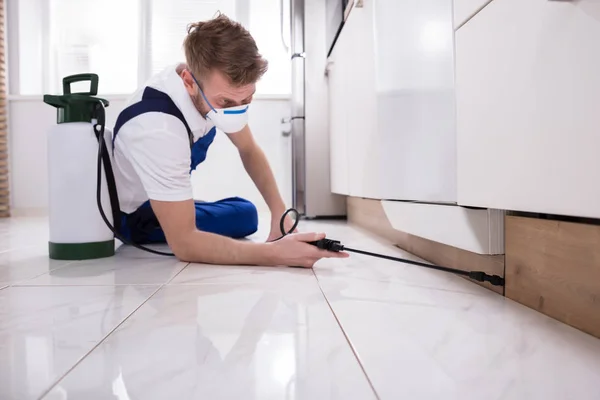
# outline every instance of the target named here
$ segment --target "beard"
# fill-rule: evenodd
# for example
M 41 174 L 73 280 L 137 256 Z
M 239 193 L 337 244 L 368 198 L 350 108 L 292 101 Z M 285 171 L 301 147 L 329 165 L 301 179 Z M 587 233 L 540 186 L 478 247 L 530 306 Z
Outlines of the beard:
M 200 94 L 200 93 L 195 94 L 197 95 L 191 96 L 191 98 L 192 102 L 197 111 L 205 118 L 209 111 L 208 107 L 207 106 L 203 100 L 201 95 Z

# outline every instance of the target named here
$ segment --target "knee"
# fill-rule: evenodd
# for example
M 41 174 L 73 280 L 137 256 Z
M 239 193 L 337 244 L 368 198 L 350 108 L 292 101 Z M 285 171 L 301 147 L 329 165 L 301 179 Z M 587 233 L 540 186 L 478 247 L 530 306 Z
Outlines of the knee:
M 238 197 L 233 197 L 220 200 L 213 203 L 196 203 L 196 224 L 198 229 L 223 235 L 238 239 L 246 237 L 258 231 L 258 213 L 255 205 L 249 201 Z

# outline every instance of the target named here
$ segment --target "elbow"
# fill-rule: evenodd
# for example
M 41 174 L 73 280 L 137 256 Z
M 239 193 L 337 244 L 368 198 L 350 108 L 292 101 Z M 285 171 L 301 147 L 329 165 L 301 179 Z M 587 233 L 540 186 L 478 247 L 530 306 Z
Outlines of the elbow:
M 177 250 L 173 249 L 173 253 L 175 257 L 176 258 L 181 262 L 193 262 L 192 260 L 189 252 L 185 250 Z
M 193 262 L 192 258 L 192 252 L 190 251 L 190 247 L 187 240 L 183 239 L 176 239 L 178 240 L 173 240 L 168 243 L 170 248 L 174 255 L 179 261 L 184 262 Z

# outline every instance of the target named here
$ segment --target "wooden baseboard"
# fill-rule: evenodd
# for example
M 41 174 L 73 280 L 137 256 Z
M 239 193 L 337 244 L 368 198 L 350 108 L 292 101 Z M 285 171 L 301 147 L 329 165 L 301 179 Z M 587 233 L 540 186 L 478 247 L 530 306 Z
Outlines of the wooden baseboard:
M 506 238 L 506 297 L 514 300 L 560 321 L 600 338 L 600 226 L 581 223 L 566 222 L 514 216 L 507 216 L 505 220 Z
M 390 241 L 399 247 L 431 263 L 463 270 L 480 270 L 490 274 L 498 275 L 504 277 L 504 255 L 481 255 L 402 232 L 393 228 L 384 211 L 381 201 L 351 197 L 347 198 L 348 221 Z M 504 294 L 503 287 L 492 285 L 486 282 L 484 283 L 472 281 L 500 294 Z
M 48 215 L 48 209 L 46 208 L 13 208 L 11 211 L 11 216 L 14 217 L 47 217 Z

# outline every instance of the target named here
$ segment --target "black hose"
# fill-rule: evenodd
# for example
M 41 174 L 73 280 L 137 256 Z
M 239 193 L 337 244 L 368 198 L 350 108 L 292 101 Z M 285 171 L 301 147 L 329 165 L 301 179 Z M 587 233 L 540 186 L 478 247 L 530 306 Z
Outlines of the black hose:
M 434 265 L 392 256 L 384 255 L 346 247 L 340 241 L 326 238 L 309 243 L 321 249 L 334 252 L 346 251 L 360 254 L 389 260 L 418 266 L 437 270 L 452 273 L 463 275 L 480 282 L 489 282 L 493 285 L 498 286 L 504 286 L 504 278 L 497 275 L 491 275 L 487 274 L 482 271 L 466 271 L 458 269 Z M 280 229 L 283 237 L 291 233 L 296 227 L 300 218 L 299 212 L 292 208 L 284 213 L 280 221 Z M 286 231 L 284 227 L 285 223 L 285 219 L 290 213 L 295 215 L 295 222 L 290 230 Z
M 411 260 L 383 255 L 350 248 L 344 246 L 344 250 L 347 251 L 370 256 L 414 265 L 437 270 L 456 274 L 463 275 L 481 282 L 487 281 L 496 286 L 504 286 L 504 278 L 497 275 L 489 275 L 481 271 L 467 271 L 424 263 Z
M 98 138 L 99 146 L 98 146 L 97 169 L 97 183 L 96 198 L 98 209 L 102 218 L 107 226 L 113 233 L 115 237 L 124 243 L 144 251 L 159 255 L 168 256 L 173 256 L 175 254 L 151 249 L 135 243 L 124 238 L 113 226 L 108 219 L 103 209 L 101 199 L 102 169 L 102 156 L 104 151 L 107 151 L 104 136 L 104 124 L 97 124 L 93 126 Z

